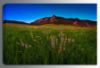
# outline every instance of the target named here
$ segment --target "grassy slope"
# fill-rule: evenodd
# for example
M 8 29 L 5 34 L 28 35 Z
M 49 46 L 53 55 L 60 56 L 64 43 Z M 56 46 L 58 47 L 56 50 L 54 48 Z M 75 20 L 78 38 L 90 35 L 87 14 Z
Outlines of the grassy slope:
M 3 38 L 4 44 L 4 63 L 7 64 L 96 64 L 96 56 L 97 58 L 96 51 L 96 28 L 92 28 L 78 27 L 69 26 L 59 25 L 60 26 L 54 25 L 50 25 L 34 26 L 20 25 L 8 24 L 4 24 L 4 40 Z

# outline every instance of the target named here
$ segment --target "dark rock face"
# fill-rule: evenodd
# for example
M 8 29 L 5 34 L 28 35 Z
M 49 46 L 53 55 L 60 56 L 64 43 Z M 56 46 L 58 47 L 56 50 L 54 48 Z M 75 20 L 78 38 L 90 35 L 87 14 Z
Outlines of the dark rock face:
M 96 21 L 85 20 L 81 20 L 76 18 L 65 18 L 53 15 L 52 17 L 47 17 L 39 19 L 33 22 L 31 22 L 31 24 L 36 25 L 49 24 L 57 24 L 70 25 L 79 26 L 85 27 L 89 27 L 93 26 L 91 27 L 96 26 Z

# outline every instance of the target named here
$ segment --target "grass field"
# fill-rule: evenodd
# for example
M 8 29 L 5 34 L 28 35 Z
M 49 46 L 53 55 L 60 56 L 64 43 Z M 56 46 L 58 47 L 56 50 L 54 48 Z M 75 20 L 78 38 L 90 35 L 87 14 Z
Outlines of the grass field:
M 4 24 L 3 33 L 3 58 L 4 64 L 96 64 L 97 56 L 96 52 L 97 50 L 97 39 L 96 28 L 86 27 L 76 27 L 72 26 L 56 25 L 48 25 L 34 26 L 24 25 Z

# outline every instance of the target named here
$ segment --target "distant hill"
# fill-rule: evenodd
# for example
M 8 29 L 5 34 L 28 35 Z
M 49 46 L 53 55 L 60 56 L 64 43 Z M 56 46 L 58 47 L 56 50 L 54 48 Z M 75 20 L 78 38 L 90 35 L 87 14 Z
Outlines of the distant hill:
M 3 23 L 7 23 L 18 24 L 28 24 L 28 23 L 21 21 L 9 20 L 4 20 Z
M 47 17 L 39 19 L 33 22 L 30 23 L 33 25 L 37 25 L 50 24 L 58 24 L 71 25 L 85 27 L 91 27 L 96 26 L 96 21 L 86 20 L 81 20 L 77 18 L 66 18 L 53 15 L 52 17 Z

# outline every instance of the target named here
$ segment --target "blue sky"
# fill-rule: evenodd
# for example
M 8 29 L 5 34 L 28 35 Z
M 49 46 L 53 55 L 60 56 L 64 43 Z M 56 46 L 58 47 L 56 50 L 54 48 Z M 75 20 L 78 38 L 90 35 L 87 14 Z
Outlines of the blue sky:
M 97 20 L 97 16 L 96 12 L 97 12 L 96 4 L 5 4 L 3 8 L 3 20 L 12 20 L 23 21 L 28 23 L 44 17 L 48 17 L 54 15 L 55 15 L 67 18 L 78 18 L 88 20 L 92 20 L 96 21 Z

